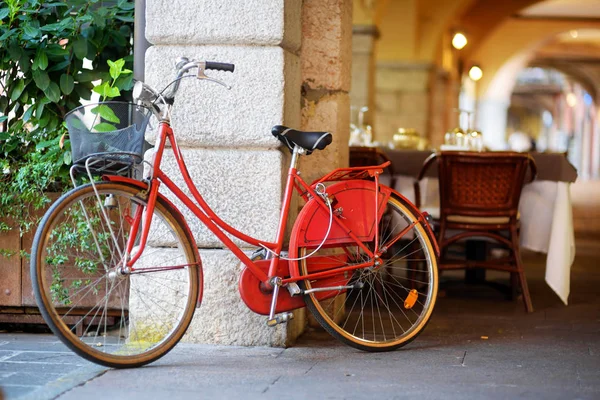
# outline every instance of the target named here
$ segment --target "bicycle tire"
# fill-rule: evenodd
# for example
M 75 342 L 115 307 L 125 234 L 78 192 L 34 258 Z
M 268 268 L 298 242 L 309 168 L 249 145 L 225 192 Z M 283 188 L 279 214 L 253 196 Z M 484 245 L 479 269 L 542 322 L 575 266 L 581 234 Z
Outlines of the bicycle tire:
M 318 284 L 319 280 L 304 280 L 299 282 L 303 291 L 315 287 L 343 285 L 350 286 L 363 284 L 362 288 L 357 287 L 333 292 L 312 292 L 304 296 L 307 307 L 318 323 L 331 335 L 342 342 L 360 350 L 374 352 L 390 351 L 406 345 L 416 338 L 424 329 L 429 321 L 436 302 L 438 286 L 437 260 L 434 247 L 422 224 L 417 218 L 405 199 L 392 194 L 387 201 L 386 209 L 379 223 L 381 247 L 391 237 L 392 231 L 397 233 L 410 224 L 415 223 L 406 240 L 397 242 L 382 255 L 383 265 L 378 268 L 366 268 L 328 278 L 327 284 Z M 329 246 L 310 257 L 300 261 L 299 270 L 303 276 L 316 267 L 315 262 L 328 263 L 344 259 L 344 254 L 349 254 L 348 261 L 342 267 L 354 262 L 366 261 L 357 246 L 338 245 Z M 309 254 L 315 249 L 299 247 L 297 255 Z M 414 289 L 417 294 L 416 300 L 409 300 L 409 294 Z M 371 249 L 374 243 L 365 243 Z
M 122 183 L 101 182 L 95 184 L 102 207 L 91 184 L 76 188 L 65 194 L 51 206 L 40 223 L 33 242 L 30 267 L 34 292 L 41 313 L 49 326 L 65 345 L 83 358 L 101 365 L 116 368 L 138 367 L 154 361 L 168 353 L 182 338 L 192 319 L 202 286 L 202 271 L 194 240 L 181 214 L 162 198 L 157 198 L 147 245 L 134 267 L 138 271 L 130 274 L 117 273 L 117 266 L 121 265 L 123 248 L 126 243 L 132 218 L 136 211 L 143 213 L 146 202 L 140 188 Z M 102 208 L 107 212 L 108 219 L 103 217 Z M 148 269 L 153 267 L 159 269 L 152 272 Z M 138 232 L 136 241 L 142 235 Z

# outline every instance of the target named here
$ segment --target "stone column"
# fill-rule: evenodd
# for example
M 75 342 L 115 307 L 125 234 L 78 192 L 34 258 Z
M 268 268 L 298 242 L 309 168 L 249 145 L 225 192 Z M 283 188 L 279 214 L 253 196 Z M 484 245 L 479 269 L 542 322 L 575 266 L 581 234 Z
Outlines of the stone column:
M 365 123 L 373 124 L 373 117 L 375 110 L 374 94 L 375 76 L 375 57 L 374 52 L 375 46 L 375 42 L 379 36 L 379 31 L 375 25 L 354 25 L 352 31 L 352 88 L 350 94 L 350 102 L 357 110 L 364 106 L 368 107 L 370 111 L 365 117 Z
M 310 182 L 335 168 L 348 165 L 349 117 L 350 101 L 349 94 L 351 79 L 352 51 L 352 0 L 303 0 L 301 65 L 302 83 L 302 130 L 327 131 L 333 133 L 333 143 L 324 151 L 317 151 L 307 157 L 302 157 L 300 165 L 305 181 Z
M 234 87 L 230 91 L 211 82 L 184 79 L 175 102 L 172 124 L 191 174 L 206 201 L 221 218 L 246 234 L 265 240 L 274 241 L 281 205 L 286 165 L 278 142 L 270 133 L 270 128 L 277 123 L 300 127 L 300 74 L 301 2 L 292 0 L 153 0 L 146 3 L 146 37 L 154 45 L 146 53 L 146 80 L 153 87 L 162 88 L 173 78 L 175 58 L 185 56 L 193 59 L 235 63 L 235 73 L 208 71 L 208 75 L 223 80 Z M 203 261 L 204 279 L 204 297 L 184 340 L 205 343 L 284 346 L 302 330 L 304 322 L 299 318 L 289 324 L 271 328 L 266 327 L 266 317 L 257 315 L 247 309 L 240 299 L 237 287 L 242 264 L 187 210 L 185 215 L 196 238 Z M 177 172 L 171 157 L 167 157 L 162 165 L 181 187 L 185 185 Z M 253 249 L 247 244 L 235 241 L 250 253 Z
M 302 85 L 302 129 L 314 131 L 327 131 L 333 134 L 333 142 L 323 151 L 313 152 L 310 156 L 301 158 L 299 164 L 304 180 L 309 183 L 336 168 L 348 166 L 349 149 L 350 99 L 349 93 L 351 78 L 352 50 L 352 0 L 303 0 L 301 65 Z M 317 321 L 309 317 L 308 321 L 311 326 L 318 326 Z M 344 300 L 342 296 L 338 296 L 334 309 Z

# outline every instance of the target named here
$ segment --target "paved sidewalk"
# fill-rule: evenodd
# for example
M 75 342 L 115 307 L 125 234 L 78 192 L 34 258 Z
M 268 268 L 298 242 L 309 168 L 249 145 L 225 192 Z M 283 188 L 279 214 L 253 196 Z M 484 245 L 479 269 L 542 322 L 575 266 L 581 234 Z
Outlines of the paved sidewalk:
M 73 355 L 50 335 L 0 334 L 0 383 L 7 399 L 128 399 L 263 399 L 276 398 L 295 399 L 468 399 L 599 399 L 600 395 L 600 273 L 597 267 L 600 256 L 596 242 L 580 250 L 573 271 L 570 305 L 566 308 L 543 282 L 543 255 L 527 254 L 528 278 L 536 311 L 525 315 L 521 301 L 507 301 L 492 289 L 450 285 L 443 290 L 431 322 L 422 335 L 404 349 L 388 353 L 364 353 L 340 344 L 322 332 L 310 331 L 292 348 L 238 347 L 180 344 L 169 355 L 149 366 L 133 370 L 111 370 L 96 366 Z

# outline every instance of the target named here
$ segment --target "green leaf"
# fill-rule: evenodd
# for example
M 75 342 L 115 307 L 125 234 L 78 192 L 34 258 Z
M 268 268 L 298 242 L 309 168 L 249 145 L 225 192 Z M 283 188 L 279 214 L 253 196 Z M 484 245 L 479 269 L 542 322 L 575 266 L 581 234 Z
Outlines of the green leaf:
M 19 58 L 19 63 L 21 70 L 24 74 L 26 74 L 30 71 L 31 63 L 29 56 L 24 52 L 23 54 L 22 52 L 20 59 Z
M 46 53 L 51 57 L 55 57 L 59 58 L 61 57 L 65 57 L 69 55 L 69 51 L 66 49 L 58 45 L 51 45 L 46 48 Z
M 4 8 L 0 9 L 0 20 L 4 19 L 5 18 L 9 15 L 10 11 L 9 8 Z
M 115 83 L 115 86 L 119 88 L 120 90 L 124 90 L 127 91 L 132 89 L 133 85 L 133 75 L 129 74 L 127 75 L 123 75 L 118 78 Z
M 10 98 L 12 101 L 16 101 L 21 95 L 25 87 L 25 82 L 23 79 L 19 79 L 13 89 L 11 93 Z
M 70 165 L 72 162 L 72 156 L 71 152 L 68 151 L 64 153 L 63 160 L 65 165 Z
M 110 75 L 113 79 L 117 79 L 121 73 L 125 62 L 123 59 L 120 59 L 114 62 L 110 60 L 107 61 L 108 64 L 110 68 Z
M 94 23 L 98 28 L 103 29 L 105 28 L 106 24 L 106 20 L 103 16 L 98 13 L 93 13 L 92 15 Z
M 104 83 L 95 87 L 94 87 L 93 91 L 99 94 L 104 98 L 113 98 L 119 96 L 120 96 L 120 92 L 118 88 L 116 87 L 110 87 L 110 86 L 109 82 L 104 82 Z
M 40 101 L 41 102 L 37 105 L 35 113 L 36 118 L 41 118 L 46 102 Z
M 117 130 L 117 129 L 114 125 L 107 123 L 103 123 L 105 122 L 101 123 L 100 123 L 94 126 L 94 129 L 98 132 L 107 132 Z
M 106 91 L 108 90 L 110 86 L 109 82 L 105 82 L 101 84 L 94 87 L 93 90 L 96 93 L 100 94 L 101 96 L 105 96 Z
M 3 122 L 8 119 L 8 116 L 0 116 L 0 123 Z
M 63 70 L 67 68 L 71 63 L 71 61 L 70 60 L 66 60 L 60 63 L 56 64 L 55 64 L 51 67 L 47 69 L 47 72 L 51 72 Z
M 42 128 L 46 127 L 50 121 L 50 117 L 47 115 L 39 119 L 38 124 L 41 128 Z
M 58 85 L 54 82 L 50 82 L 49 86 L 48 87 L 44 92 L 48 98 L 50 100 L 55 103 L 59 101 L 60 99 L 60 89 Z
M 46 54 L 44 50 L 42 49 L 38 49 L 36 56 L 34 60 L 32 68 L 35 70 L 38 69 L 44 70 L 47 68 L 48 64 L 48 59 Z
M 21 56 L 24 52 L 24 50 L 15 43 L 9 47 L 8 50 L 10 56 L 13 60 L 17 60 L 21 58 Z
M 26 25 L 24 28 L 24 33 L 31 38 L 34 38 L 38 36 L 40 32 L 40 30 L 39 29 L 34 27 L 31 25 Z
M 79 37 L 76 41 L 73 42 L 73 50 L 75 54 L 75 56 L 79 59 L 84 59 L 87 54 L 87 39 L 83 37 Z
M 17 30 L 16 28 L 6 31 L 3 35 L 0 36 L 0 41 L 3 41 L 12 36 Z
M 23 121 L 26 122 L 30 119 L 32 115 L 35 108 L 36 107 L 30 106 L 25 112 L 22 117 Z
M 52 23 L 54 24 L 49 24 L 41 26 L 40 29 L 42 31 L 46 32 L 57 31 L 61 29 L 62 28 L 62 24 L 60 23 Z
M 36 151 L 39 151 L 44 149 L 54 144 L 55 140 L 56 139 L 52 139 L 52 140 L 43 141 L 37 144 L 36 147 Z
M 19 99 L 19 103 L 20 102 L 24 104 L 26 104 L 27 103 L 29 99 L 29 95 L 28 91 L 23 91 Z M 26 87 L 27 85 L 29 83 L 26 83 Z
M 46 71 L 35 70 L 34 72 L 33 70 L 33 78 L 35 82 L 37 87 L 43 91 L 47 89 L 50 84 L 50 79 Z
M 134 17 L 132 16 L 115 16 L 115 18 L 121 21 L 126 22 L 134 22 Z
M 92 113 L 99 114 L 101 117 L 109 122 L 118 123 L 120 123 L 120 119 L 119 119 L 111 108 L 107 105 L 99 105 L 91 110 Z
M 133 10 L 135 7 L 135 3 L 131 2 L 126 2 L 123 4 L 119 4 L 119 5 L 121 9 L 126 11 Z
M 60 88 L 62 92 L 66 95 L 68 95 L 73 91 L 74 87 L 74 80 L 72 76 L 66 74 L 62 74 L 60 78 Z
M 119 88 L 115 87 L 113 87 L 108 90 L 106 97 L 108 97 L 112 98 L 120 96 L 120 92 Z

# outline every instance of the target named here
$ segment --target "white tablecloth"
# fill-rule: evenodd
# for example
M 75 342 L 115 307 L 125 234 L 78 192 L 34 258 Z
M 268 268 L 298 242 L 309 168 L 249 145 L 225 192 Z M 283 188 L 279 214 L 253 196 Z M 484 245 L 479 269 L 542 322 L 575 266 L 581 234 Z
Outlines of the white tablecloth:
M 575 254 L 575 246 L 571 199 L 569 189 L 570 183 L 566 182 L 546 181 L 535 181 L 524 186 L 521 197 L 519 207 L 521 218 L 520 242 L 523 247 L 535 251 L 547 254 L 545 279 L 547 283 L 556 293 L 563 302 L 567 305 L 570 288 L 570 272 Z M 422 203 L 421 210 L 429 212 L 433 217 L 439 217 L 439 191 L 437 178 L 427 178 L 421 181 L 421 195 Z M 404 176 L 396 176 L 395 189 L 413 202 L 415 200 L 413 183 L 415 178 Z

